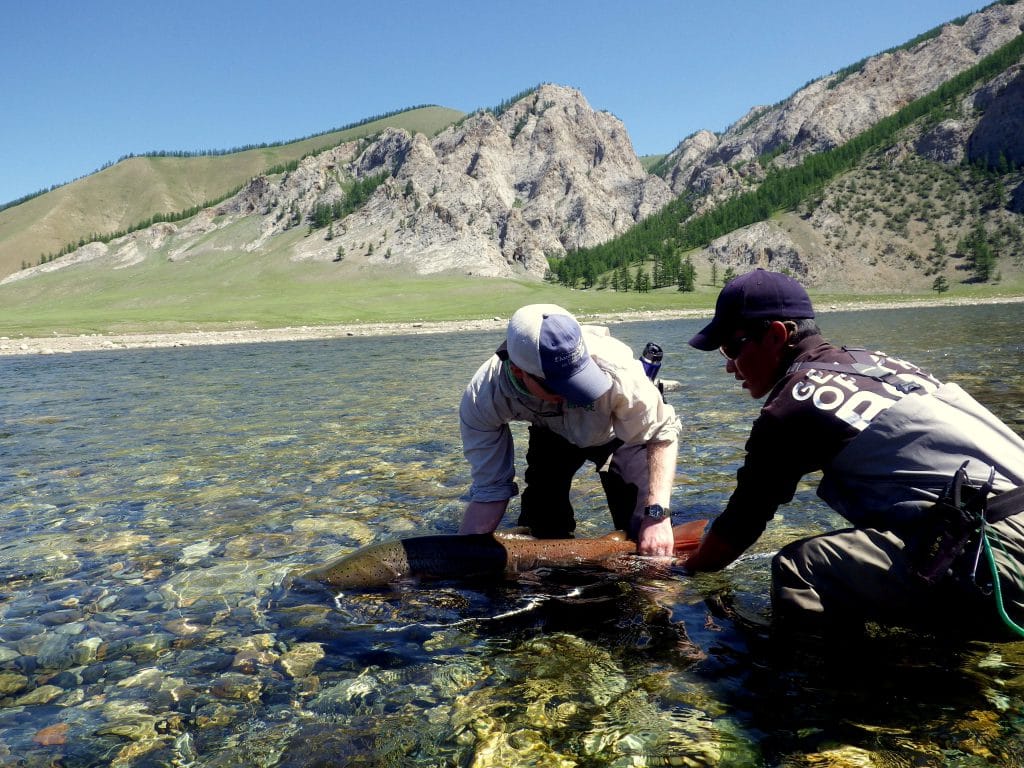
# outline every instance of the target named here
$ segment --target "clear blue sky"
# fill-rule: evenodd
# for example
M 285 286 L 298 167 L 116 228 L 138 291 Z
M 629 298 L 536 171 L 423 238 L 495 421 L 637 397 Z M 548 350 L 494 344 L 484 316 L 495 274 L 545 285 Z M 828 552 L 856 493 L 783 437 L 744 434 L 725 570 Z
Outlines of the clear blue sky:
M 159 150 L 193 151 L 292 140 L 408 106 L 436 104 L 466 111 L 494 105 L 538 83 L 551 82 L 579 88 L 593 107 L 611 112 L 624 121 L 638 154 L 664 153 L 697 129 L 722 130 L 753 106 L 780 101 L 811 80 L 903 42 L 942 23 L 984 7 L 978 0 L 665 0 L 628 2 L 605 0 L 383 0 L 223 1 L 215 0 L 3 0 L 0 25 L 0 204 L 92 172 L 124 155 Z

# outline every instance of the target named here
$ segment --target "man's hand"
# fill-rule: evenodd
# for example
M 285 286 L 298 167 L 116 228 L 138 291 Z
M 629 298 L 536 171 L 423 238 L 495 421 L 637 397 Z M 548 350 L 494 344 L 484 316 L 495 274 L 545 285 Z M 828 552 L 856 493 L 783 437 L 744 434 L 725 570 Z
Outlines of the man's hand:
M 673 555 L 674 543 L 671 518 L 667 517 L 657 521 L 646 517 L 641 524 L 638 534 L 638 554 L 648 556 L 658 556 L 669 557 Z
M 490 533 L 494 531 L 500 523 L 508 505 L 508 500 L 493 502 L 469 502 L 465 509 L 462 522 L 458 534 L 469 534 Z
M 698 549 L 691 554 L 684 563 L 684 567 L 691 572 L 704 571 L 716 571 L 725 567 L 741 555 L 743 550 L 738 550 L 716 534 L 709 530 L 704 536 Z

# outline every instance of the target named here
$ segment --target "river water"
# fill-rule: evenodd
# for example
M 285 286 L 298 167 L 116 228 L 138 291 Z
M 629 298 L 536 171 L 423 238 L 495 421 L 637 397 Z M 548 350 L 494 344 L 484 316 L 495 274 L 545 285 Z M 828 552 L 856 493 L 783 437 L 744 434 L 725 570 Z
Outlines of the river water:
M 937 639 L 890 634 L 839 654 L 774 645 L 766 631 L 769 557 L 788 540 L 840 525 L 806 483 L 750 552 L 725 572 L 688 578 L 681 571 L 634 561 L 622 572 L 567 568 L 526 575 L 516 582 L 410 584 L 378 592 L 343 594 L 291 583 L 291 575 L 375 540 L 456 530 L 469 478 L 458 441 L 457 405 L 465 381 L 500 341 L 500 333 L 470 333 L 0 358 L 0 766 L 636 766 L 957 766 L 1024 765 L 1024 643 L 950 645 Z M 1024 316 L 1018 304 L 821 314 L 820 322 L 829 339 L 896 353 L 964 386 L 1020 433 L 1024 431 Z M 684 344 L 700 322 L 618 323 L 613 332 L 639 350 L 650 339 L 666 348 L 663 376 L 683 384 L 669 395 L 686 424 L 672 506 L 683 520 L 712 517 L 726 500 L 757 405 L 723 371 L 718 355 L 697 353 Z M 601 535 L 609 527 L 599 483 L 584 469 L 573 491 L 581 536 Z M 521 458 L 526 429 L 515 429 Z

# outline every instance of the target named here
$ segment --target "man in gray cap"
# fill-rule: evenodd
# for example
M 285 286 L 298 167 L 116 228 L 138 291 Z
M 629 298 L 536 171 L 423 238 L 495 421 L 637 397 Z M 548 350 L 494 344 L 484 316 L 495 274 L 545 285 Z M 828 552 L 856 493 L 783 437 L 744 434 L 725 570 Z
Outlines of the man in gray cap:
M 505 342 L 476 372 L 465 391 L 460 407 L 460 421 L 464 452 L 471 466 L 472 481 L 460 533 L 487 533 L 496 529 L 518 487 L 515 481 L 514 450 L 510 421 L 530 423 L 519 525 L 528 526 L 536 536 L 547 538 L 570 537 L 576 524 L 569 493 L 574 475 L 587 460 L 597 466 L 616 528 L 627 531 L 641 554 L 669 556 L 673 547 L 670 506 L 680 431 L 679 419 L 628 346 L 610 336 L 606 328 L 580 325 L 568 311 L 554 304 L 534 304 L 520 308 L 509 321 Z
M 791 500 L 799 482 L 808 472 L 823 471 L 817 494 L 852 524 L 850 528 L 802 539 L 785 546 L 772 561 L 772 605 L 776 623 L 824 632 L 862 627 L 865 621 L 1001 635 L 1011 630 L 1024 634 L 1009 617 L 1024 621 L 1024 514 L 1024 440 L 955 384 L 943 383 L 919 367 L 886 354 L 836 347 L 821 337 L 810 299 L 801 284 L 784 274 L 758 269 L 732 280 L 720 291 L 713 320 L 688 342 L 701 351 L 719 350 L 726 368 L 755 399 L 767 398 L 746 445 L 747 454 L 726 508 L 710 525 L 699 548 L 685 564 L 690 571 L 717 570 L 732 562 L 757 540 L 780 505 Z

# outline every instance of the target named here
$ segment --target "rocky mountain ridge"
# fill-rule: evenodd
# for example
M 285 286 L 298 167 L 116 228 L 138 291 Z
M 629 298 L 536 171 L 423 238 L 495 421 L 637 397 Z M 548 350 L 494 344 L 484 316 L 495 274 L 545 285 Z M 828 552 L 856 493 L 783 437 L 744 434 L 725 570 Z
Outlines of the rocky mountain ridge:
M 828 285 L 840 290 L 925 290 L 940 277 L 950 282 L 974 279 L 969 257 L 961 248 L 979 232 L 998 259 L 988 280 L 999 280 L 1003 272 L 1020 273 L 1024 267 L 1024 63 L 1019 62 L 961 97 L 939 120 L 929 118 L 915 123 L 893 144 L 872 155 L 862 166 L 832 182 L 800 212 L 787 214 L 733 232 L 711 243 L 704 253 L 719 269 L 741 272 L 757 266 L 788 270 L 811 285 Z M 990 53 L 989 38 L 978 38 L 979 29 L 993 33 L 998 41 L 1007 37 L 1007 23 L 1024 28 L 1024 5 L 994 7 L 969 19 L 958 33 L 945 27 L 924 61 L 954 57 L 968 39 L 983 53 Z M 721 184 L 719 189 L 738 185 L 739 173 Z M 710 164 L 697 174 L 709 178 Z M 693 158 L 692 148 L 679 147 L 680 158 L 688 150 Z M 751 176 L 766 172 L 755 159 L 758 169 Z M 743 151 L 751 153 L 753 144 L 746 144 Z M 711 195 L 700 200 L 707 206 Z
M 1024 2 L 1010 5 L 995 4 L 966 18 L 961 24 L 946 24 L 933 36 L 908 49 L 898 49 L 865 59 L 861 67 L 848 74 L 832 74 L 813 81 L 784 101 L 769 107 L 754 107 L 720 136 L 703 130 L 687 138 L 668 155 L 666 175 L 674 194 L 689 194 L 699 199 L 704 209 L 762 179 L 772 166 L 786 167 L 796 165 L 807 155 L 839 146 L 916 99 L 928 94 L 1020 34 L 1024 23 Z M 775 155 L 765 164 L 760 159 L 767 155 Z
M 1021 33 L 1024 22 L 1024 2 L 995 4 L 915 45 L 870 58 L 850 71 L 815 80 L 777 106 L 754 109 L 720 136 L 703 130 L 680 143 L 667 159 L 664 178 L 647 173 L 636 156 L 624 125 L 614 115 L 592 109 L 581 92 L 559 85 L 545 84 L 499 113 L 477 112 L 432 138 L 389 128 L 371 140 L 350 142 L 306 158 L 291 173 L 255 177 L 239 194 L 180 223 L 161 223 L 105 243 L 91 243 L 60 259 L 11 275 L 4 283 L 91 260 L 122 269 L 154 256 L 175 261 L 200 259 L 208 253 L 279 249 L 294 261 L 337 262 L 339 272 L 400 270 L 423 274 L 450 272 L 493 277 L 543 277 L 550 257 L 611 240 L 682 195 L 700 212 L 758 184 L 773 167 L 791 167 L 807 156 L 839 145 L 964 70 Z M 894 239 L 862 237 L 854 244 L 842 242 L 852 225 L 825 196 L 820 210 L 790 218 L 789 228 L 770 221 L 713 242 L 701 258 L 729 268 L 768 264 L 793 271 L 813 283 L 847 262 L 876 270 Z M 1024 164 L 1023 85 L 1019 65 L 977 90 L 946 121 L 925 128 L 877 162 L 893 170 L 910 156 L 953 167 L 962 160 L 1002 153 L 1014 166 Z M 320 215 L 343 204 L 357 182 L 381 181 L 362 207 L 324 223 Z M 1012 199 L 1024 196 L 1017 186 Z M 883 232 L 885 220 L 873 224 Z
M 544 276 L 549 256 L 614 238 L 672 199 L 666 182 L 646 172 L 637 158 L 623 123 L 610 114 L 593 110 L 578 90 L 545 84 L 498 116 L 480 111 L 432 139 L 389 128 L 371 142 L 351 142 L 303 160 L 295 171 L 274 177 L 258 176 L 235 196 L 181 224 L 162 223 L 104 244 L 94 242 L 59 260 L 16 274 L 15 278 L 100 258 L 125 267 L 150 252 L 161 251 L 172 261 L 197 257 L 212 248 L 260 249 L 295 227 L 307 227 L 318 206 L 331 206 L 344 200 L 353 180 L 387 176 L 363 207 L 345 218 L 309 232 L 289 249 L 292 260 L 342 261 L 344 269 L 399 268 L 422 274 L 455 271 L 491 277 Z M 243 219 L 251 220 L 243 240 L 225 234 Z

